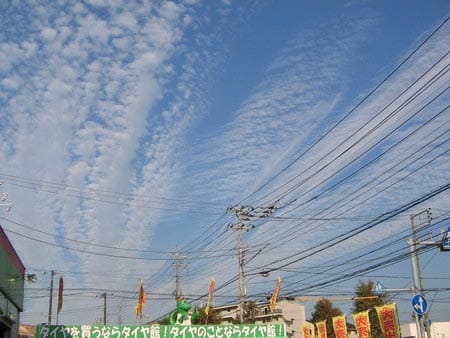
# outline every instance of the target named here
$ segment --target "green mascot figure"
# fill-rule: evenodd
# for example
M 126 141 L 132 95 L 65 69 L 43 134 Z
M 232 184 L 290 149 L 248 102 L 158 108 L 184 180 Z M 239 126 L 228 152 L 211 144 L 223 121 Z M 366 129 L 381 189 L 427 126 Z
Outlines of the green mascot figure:
M 187 312 L 191 309 L 191 305 L 181 296 L 177 298 L 177 309 L 170 313 L 169 320 L 170 325 L 191 325 L 191 321 L 195 321 L 201 314 L 197 308 L 192 314 L 192 315 Z

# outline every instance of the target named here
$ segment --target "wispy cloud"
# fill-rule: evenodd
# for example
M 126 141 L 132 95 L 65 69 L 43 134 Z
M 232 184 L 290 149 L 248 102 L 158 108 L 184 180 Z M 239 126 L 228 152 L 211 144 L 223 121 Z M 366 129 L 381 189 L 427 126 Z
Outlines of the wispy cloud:
M 258 2 L 238 6 L 227 0 L 216 4 L 193 1 L 139 3 L 97 0 L 68 4 L 41 3 L 30 7 L 10 7 L 5 25 L 15 22 L 14 29 L 5 29 L 0 34 L 0 106 L 0 174 L 14 204 L 13 223 L 3 222 L 4 227 L 22 234 L 10 234 L 28 266 L 42 273 L 38 287 L 47 288 L 48 268 L 68 273 L 65 285 L 77 285 L 93 292 L 72 302 L 74 314 L 67 314 L 67 322 L 92 322 L 93 312 L 76 309 L 99 303 L 95 296 L 97 288 L 125 291 L 131 299 L 139 276 L 151 284 L 149 293 L 170 299 L 174 288 L 172 258 L 175 245 L 186 245 L 198 259 L 191 265 L 190 294 L 204 294 L 210 275 L 221 274 L 222 282 L 235 275 L 235 233 L 225 227 L 235 221 L 232 213 L 220 218 L 228 205 L 240 202 L 265 206 L 275 203 L 285 207 L 276 214 L 289 220 L 260 221 L 248 237 L 248 266 L 257 269 L 291 255 L 300 257 L 298 246 L 306 247 L 329 237 L 335 227 L 340 235 L 353 226 L 341 220 L 333 224 L 311 218 L 353 216 L 383 212 L 413 194 L 408 184 L 420 185 L 414 196 L 442 184 L 448 171 L 448 154 L 435 158 L 433 165 L 418 169 L 443 150 L 432 148 L 444 140 L 432 138 L 448 129 L 448 113 L 442 114 L 376 162 L 332 190 L 332 185 L 383 152 L 433 116 L 449 100 L 447 95 L 416 116 L 412 115 L 449 81 L 446 73 L 392 118 L 382 122 L 401 105 L 397 101 L 376 118 L 375 114 L 442 56 L 441 50 L 448 48 L 448 28 L 334 130 L 310 151 L 300 156 L 352 107 L 362 93 L 354 93 L 349 68 L 379 19 L 369 14 L 336 19 L 293 34 L 257 76 L 260 80 L 219 124 L 209 114 L 211 88 L 228 59 L 239 28 L 257 12 Z M 382 182 L 381 171 L 412 152 L 412 145 L 429 150 L 427 155 L 418 152 L 415 164 L 394 170 L 395 175 Z M 23 317 L 26 321 L 45 322 L 46 298 L 30 301 Z M 149 300 L 152 317 L 164 314 L 173 304 Z M 342 255 L 365 245 L 359 236 L 354 243 L 337 245 Z M 405 229 L 397 218 L 383 225 L 384 229 Z M 404 98 L 436 74 L 441 65 L 407 92 Z M 128 321 L 133 320 L 133 299 L 126 301 Z M 393 232 L 371 231 L 373 238 L 381 239 Z M 31 246 L 28 231 L 41 243 Z M 365 201 L 368 191 L 381 194 Z M 416 176 L 394 183 L 416 170 Z M 327 259 L 324 253 L 313 257 L 319 261 Z M 230 296 L 230 287 L 220 293 Z M 35 227 L 39 233 L 19 224 Z M 195 236 L 206 240 L 195 243 Z M 363 191 L 362 198 L 351 200 Z M 393 185 L 388 194 L 381 193 Z

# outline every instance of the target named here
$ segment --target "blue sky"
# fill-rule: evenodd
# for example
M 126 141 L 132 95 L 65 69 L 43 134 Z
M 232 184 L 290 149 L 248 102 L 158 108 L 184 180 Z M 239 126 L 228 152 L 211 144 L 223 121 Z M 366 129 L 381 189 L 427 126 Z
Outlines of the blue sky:
M 0 211 L 0 221 L 28 270 L 38 276 L 37 284 L 27 285 L 22 321 L 31 324 L 47 321 L 49 270 L 64 274 L 66 292 L 60 323 L 90 323 L 102 316 L 100 293 L 109 292 L 109 322 L 117 321 L 119 310 L 124 323 L 133 323 L 139 278 L 143 278 L 148 297 L 144 311 L 147 320 L 159 318 L 172 310 L 175 285 L 174 253 L 177 247 L 182 258 L 182 292 L 203 306 L 211 276 L 219 287 L 214 301 L 216 305 L 238 301 L 236 232 L 227 228 L 237 220 L 226 208 L 241 204 L 255 207 L 254 215 L 272 206 L 277 210 L 268 218 L 251 218 L 254 229 L 245 234 L 247 285 L 248 298 L 259 299 L 273 288 L 277 275 L 283 279 L 281 294 L 343 296 L 353 293 L 359 280 L 379 280 L 388 288 L 411 288 L 412 282 L 406 240 L 411 233 L 410 216 L 430 207 L 434 216 L 431 224 L 417 217 L 420 238 L 436 240 L 440 230 L 449 225 L 449 162 L 448 61 L 450 22 L 439 27 L 448 18 L 449 6 L 445 1 L 374 2 L 236 1 L 135 1 L 94 0 L 73 2 L 4 2 L 0 4 L 0 132 L 1 190 L 14 205 L 12 212 Z M 449 321 L 449 291 L 448 254 L 431 249 L 420 254 L 432 305 L 430 318 L 435 321 Z M 399 307 L 401 322 L 410 321 L 410 293 L 391 295 Z M 271 270 L 270 278 L 254 277 L 262 270 Z M 336 303 L 345 312 L 350 313 L 351 303 Z M 307 303 L 307 316 L 314 304 Z

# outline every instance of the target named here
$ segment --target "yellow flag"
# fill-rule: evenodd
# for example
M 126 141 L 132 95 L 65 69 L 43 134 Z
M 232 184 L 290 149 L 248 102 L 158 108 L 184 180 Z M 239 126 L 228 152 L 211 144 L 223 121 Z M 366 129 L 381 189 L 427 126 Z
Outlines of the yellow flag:
M 353 314 L 353 317 L 355 325 L 359 338 L 370 338 L 371 336 L 371 330 L 370 325 L 369 314 L 368 310 L 363 312 Z
M 379 320 L 381 328 L 385 337 L 394 338 L 400 338 L 401 336 L 397 313 L 395 304 L 386 304 L 386 305 L 375 307 Z
M 335 334 L 336 338 L 346 338 L 348 337 L 347 333 L 347 329 L 345 315 L 340 315 L 342 316 L 337 316 L 332 318 L 333 323 L 333 327 Z
M 325 320 L 323 321 L 317 322 L 316 325 L 318 334 L 318 338 L 327 338 L 327 333 L 326 322 Z
M 304 338 L 311 338 L 310 330 L 309 326 L 304 324 L 302 327 L 303 337 Z

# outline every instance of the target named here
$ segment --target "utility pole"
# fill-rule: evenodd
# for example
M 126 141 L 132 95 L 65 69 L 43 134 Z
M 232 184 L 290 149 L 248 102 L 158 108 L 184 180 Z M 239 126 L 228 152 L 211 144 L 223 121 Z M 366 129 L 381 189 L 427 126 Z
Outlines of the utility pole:
M 51 270 L 51 274 L 50 289 L 49 302 L 48 319 L 48 325 L 51 325 L 52 321 L 52 307 L 53 289 L 53 284 L 55 272 L 54 270 Z
M 177 300 L 181 293 L 180 288 L 180 270 L 179 272 L 180 267 L 179 258 L 179 254 L 178 247 L 176 247 L 175 258 L 175 263 L 176 277 L 176 281 L 175 296 Z
M 176 299 L 182 295 L 181 288 L 181 279 L 180 268 L 185 267 L 187 267 L 181 264 L 181 261 L 186 258 L 188 257 L 184 256 L 180 256 L 179 250 L 177 246 L 176 248 L 175 255 L 175 282 L 176 284 L 174 294 Z
M 228 207 L 227 211 L 233 211 L 237 218 L 237 224 L 232 224 L 229 228 L 236 230 L 238 234 L 238 253 L 239 275 L 239 319 L 241 324 L 243 321 L 243 306 L 245 301 L 246 293 L 245 285 L 244 262 L 243 232 L 254 228 L 254 225 L 245 225 L 244 223 L 253 219 L 268 218 L 278 207 L 274 205 L 266 207 L 257 207 L 237 205 L 236 206 Z
M 237 219 L 237 223 L 229 227 L 237 231 L 238 235 L 238 253 L 239 275 L 239 320 L 241 324 L 243 321 L 243 306 L 245 301 L 246 293 L 245 289 L 244 272 L 244 259 L 243 236 L 243 231 L 249 231 L 254 226 L 247 226 L 242 222 L 250 220 L 251 213 L 254 209 L 253 207 L 235 206 L 228 209 L 235 212 Z
M 106 325 L 106 312 L 107 314 L 106 307 L 106 292 L 102 295 L 104 298 L 104 309 L 103 307 L 104 313 L 103 320 L 103 324 Z
M 124 308 L 123 304 L 121 300 L 121 298 L 119 298 L 118 301 L 118 325 L 122 325 L 123 324 L 122 320 L 122 316 L 123 308 Z
M 432 209 L 428 208 L 416 214 L 410 215 L 410 219 L 412 232 L 412 237 L 407 242 L 409 246 L 412 273 L 413 277 L 413 290 L 414 294 L 418 294 L 423 295 L 425 289 L 424 282 L 423 273 L 420 262 L 420 257 L 417 246 L 418 243 L 417 232 L 415 224 L 415 218 L 425 214 L 427 215 L 427 221 L 429 225 L 431 222 L 431 210 Z M 424 338 L 426 333 L 428 338 L 432 337 L 430 327 L 428 321 L 428 311 L 424 315 L 420 316 L 415 314 L 416 327 L 418 328 L 418 338 Z
M 103 325 L 106 325 L 107 321 L 107 294 L 108 293 L 104 292 L 99 295 L 96 296 L 102 298 L 103 298 Z M 112 293 L 109 295 L 113 295 Z

